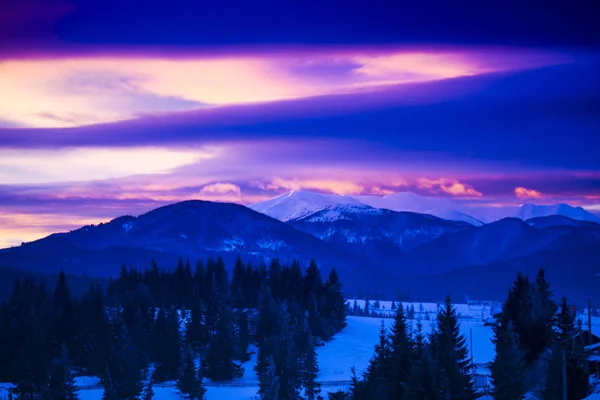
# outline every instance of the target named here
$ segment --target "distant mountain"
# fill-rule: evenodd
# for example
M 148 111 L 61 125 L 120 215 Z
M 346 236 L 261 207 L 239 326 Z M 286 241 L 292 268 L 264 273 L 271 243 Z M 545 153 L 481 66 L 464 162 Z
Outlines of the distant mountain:
M 558 215 L 570 218 L 576 220 L 600 223 L 600 217 L 597 216 L 585 210 L 581 207 L 573 207 L 566 204 L 544 205 L 524 204 L 517 210 L 515 217 L 525 220 L 540 217 L 544 217 Z
M 561 215 L 576 220 L 600 223 L 600 218 L 580 207 L 573 207 L 567 204 L 543 205 L 525 204 L 521 206 L 509 206 L 495 207 L 483 205 L 467 205 L 448 199 L 428 196 L 424 196 L 409 192 L 401 192 L 380 196 L 360 196 L 324 194 L 306 190 L 294 190 L 269 200 L 254 204 L 250 208 L 282 221 L 294 220 L 335 205 L 351 205 L 356 206 L 365 205 L 378 209 L 386 209 L 399 212 L 411 212 L 436 216 L 448 220 L 467 222 L 475 226 L 493 222 L 506 218 L 517 218 L 523 220 L 554 215 Z
M 239 254 L 246 260 L 262 261 L 277 258 L 287 262 L 296 259 L 306 263 L 313 257 L 326 269 L 334 265 L 338 266 L 340 274 L 350 281 L 354 266 L 370 265 L 369 260 L 356 254 L 349 254 L 289 225 L 240 205 L 235 204 L 200 201 L 187 201 L 155 209 L 138 217 L 126 216 L 117 218 L 105 224 L 86 226 L 71 232 L 54 234 L 42 239 L 16 247 L 0 250 L 0 266 L 55 273 L 61 269 L 74 274 L 85 273 L 92 276 L 108 276 L 116 274 L 123 263 L 140 267 L 149 266 L 153 257 L 164 267 L 175 266 L 179 257 L 193 261 L 211 256 L 223 256 L 230 265 Z
M 591 299 L 594 304 L 600 304 L 600 292 L 598 288 L 600 284 L 600 246 L 597 244 L 571 249 L 551 250 L 539 252 L 521 257 L 488 264 L 450 270 L 442 273 L 428 276 L 416 276 L 395 280 L 395 286 L 404 293 L 408 293 L 412 296 L 434 301 L 443 300 L 444 296 L 449 295 L 460 301 L 467 299 L 503 299 L 518 273 L 528 274 L 530 279 L 534 279 L 538 269 L 544 267 L 546 277 L 556 298 L 567 297 L 571 303 L 583 306 L 587 304 L 587 300 Z
M 590 282 L 577 280 L 588 279 L 593 268 L 600 269 L 600 224 L 556 215 L 529 219 L 507 218 L 480 226 L 474 226 L 466 222 L 445 220 L 431 215 L 375 208 L 345 196 L 325 196 L 301 190 L 270 204 L 269 210 L 291 218 L 286 223 L 237 204 L 187 201 L 159 208 L 137 217 L 123 216 L 103 224 L 87 226 L 67 233 L 59 233 L 16 247 L 0 250 L 0 266 L 45 273 L 55 273 L 62 269 L 71 274 L 104 277 L 117 275 L 122 264 L 144 268 L 155 258 L 161 266 L 169 268 L 175 266 L 179 258 L 194 260 L 222 256 L 230 267 L 239 255 L 246 261 L 259 262 L 278 258 L 284 262 L 296 259 L 305 265 L 314 257 L 326 274 L 331 266 L 336 266 L 347 291 L 382 291 L 392 295 L 406 287 L 417 297 L 430 293 L 433 287 L 445 293 L 458 293 L 471 287 L 459 280 L 478 286 L 471 291 L 488 297 L 496 293 L 505 294 L 507 281 L 514 278 L 519 269 L 530 271 L 548 265 L 556 276 L 560 276 L 561 267 L 565 277 L 561 284 L 567 295 L 592 296 Z M 482 280 L 480 284 L 472 280 L 465 270 Z M 317 201 L 319 210 L 311 211 L 311 205 Z M 301 208 L 285 207 L 305 203 Z M 344 204 L 337 204 L 340 197 L 344 199 Z M 579 272 L 580 264 L 588 269 Z
M 349 196 L 344 196 L 332 194 L 324 194 L 302 189 L 298 190 L 293 190 L 276 197 L 250 206 L 250 208 L 256 211 L 270 216 L 281 221 L 287 221 L 305 216 L 334 205 L 362 205 L 361 202 Z
M 566 226 L 584 228 L 598 229 L 599 224 L 595 222 L 585 221 L 573 219 L 565 216 L 559 215 L 550 215 L 550 216 L 527 219 L 526 222 L 530 225 L 537 228 L 542 228 Z
M 447 234 L 415 248 L 403 259 L 398 261 L 404 266 L 414 270 L 418 270 L 420 274 L 434 274 L 466 266 L 481 265 L 517 258 L 543 251 L 569 249 L 591 245 L 595 243 L 600 244 L 600 224 L 593 228 L 572 226 L 555 226 L 549 225 L 542 229 L 543 223 L 538 222 L 539 227 L 534 227 L 527 223 L 516 218 L 506 218 L 474 229 L 461 231 Z
M 334 205 L 300 218 L 288 221 L 289 224 L 300 230 L 311 234 L 324 241 L 363 255 L 380 260 L 388 260 L 401 257 L 403 252 L 447 234 L 459 231 L 474 229 L 472 225 L 462 222 L 445 220 L 430 215 L 405 212 L 399 212 L 383 209 L 377 209 L 362 205 Z
M 354 198 L 362 203 L 376 208 L 387 209 L 400 212 L 410 212 L 433 215 L 447 220 L 462 221 L 478 226 L 484 224 L 480 220 L 464 213 L 461 209 L 462 206 L 447 199 L 420 195 L 410 192 L 399 192 L 383 196 L 354 196 Z

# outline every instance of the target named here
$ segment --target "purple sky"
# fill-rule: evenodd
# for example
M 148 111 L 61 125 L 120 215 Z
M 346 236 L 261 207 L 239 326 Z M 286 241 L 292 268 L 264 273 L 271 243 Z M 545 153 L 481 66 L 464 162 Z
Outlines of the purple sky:
M 188 19 L 188 3 L 176 1 L 167 7 L 156 1 L 132 10 L 108 2 L 10 1 L 0 17 L 0 231 L 0 247 L 128 213 L 137 214 L 163 204 L 192 198 L 253 203 L 299 187 L 335 193 L 374 194 L 408 191 L 484 204 L 569 203 L 600 212 L 600 94 L 600 53 L 594 41 L 585 39 L 588 19 L 575 18 L 577 11 L 560 9 L 572 36 L 555 37 L 545 24 L 557 26 L 551 14 L 538 14 L 536 35 L 528 36 L 520 21 L 487 20 L 486 28 L 457 23 L 463 17 L 447 18 L 442 9 L 428 17 L 447 29 L 424 31 L 407 19 L 396 37 L 387 36 L 396 22 L 373 10 L 356 10 L 377 23 L 363 26 L 360 17 L 340 16 L 335 30 L 326 14 L 338 15 L 336 8 L 324 8 L 310 20 L 299 19 L 286 25 L 280 21 L 295 15 L 294 9 L 272 9 L 280 17 L 269 26 L 259 25 L 263 14 L 249 9 L 247 19 L 226 13 L 218 7 L 203 9 L 197 21 Z M 500 22 L 513 26 L 513 31 L 503 33 Z M 213 25 L 213 19 L 225 15 L 222 26 Z M 125 27 L 116 23 L 124 18 L 130 23 Z M 409 9 L 419 16 L 424 10 Z

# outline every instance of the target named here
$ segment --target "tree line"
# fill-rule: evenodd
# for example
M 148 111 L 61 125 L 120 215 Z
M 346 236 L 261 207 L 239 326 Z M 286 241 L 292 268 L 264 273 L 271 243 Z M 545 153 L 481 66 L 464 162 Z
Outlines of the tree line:
M 82 296 L 72 296 L 65 274 L 61 272 L 53 290 L 47 289 L 43 282 L 28 278 L 16 280 L 9 298 L 0 307 L 0 381 L 14 383 L 13 398 L 51 400 L 78 399 L 75 376 L 98 376 L 104 389 L 103 400 L 152 399 L 154 383 L 175 381 L 182 394 L 191 399 L 202 399 L 206 390 L 202 380 L 223 381 L 239 378 L 243 375 L 243 363 L 250 358 L 249 345 L 254 344 L 258 351 L 256 369 L 260 385 L 260 394 L 263 399 L 317 398 L 319 391 L 316 376 L 319 368 L 314 347 L 329 339 L 346 325 L 346 307 L 340 281 L 334 268 L 324 281 L 314 260 L 303 272 L 298 262 L 282 266 L 277 260 L 255 267 L 237 259 L 230 278 L 222 258 L 197 262 L 194 268 L 182 261 L 172 270 L 162 269 L 155 262 L 146 270 L 122 267 L 120 275 L 103 286 L 94 282 Z
M 496 353 L 490 369 L 492 383 L 491 394 L 495 400 L 524 400 L 528 392 L 543 400 L 560 400 L 565 390 L 567 400 L 581 400 L 590 393 L 588 362 L 584 353 L 584 346 L 581 323 L 575 324 L 575 314 L 564 297 L 558 306 L 553 299 L 553 294 L 541 268 L 533 282 L 525 275 L 519 275 L 510 290 L 493 328 L 494 334 L 493 343 Z M 366 371 L 360 376 L 354 375 L 349 393 L 337 392 L 335 399 L 369 400 L 373 399 L 416 400 L 467 400 L 479 398 L 484 393 L 476 391 L 474 383 L 474 368 L 467 346 L 465 337 L 460 334 L 457 314 L 449 296 L 439 308 L 430 333 L 424 334 L 419 320 L 414 330 L 403 307 L 397 307 L 392 327 L 388 333 L 382 320 L 378 344 Z

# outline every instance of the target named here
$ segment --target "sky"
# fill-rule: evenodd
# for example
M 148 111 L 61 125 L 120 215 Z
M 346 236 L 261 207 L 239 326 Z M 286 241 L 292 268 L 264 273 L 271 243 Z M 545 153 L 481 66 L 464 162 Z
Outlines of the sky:
M 250 1 L 191 2 L 187 1 L 5 0 L 0 18 L 0 248 L 127 214 L 137 215 L 164 204 L 192 198 L 250 204 L 299 188 L 343 194 L 387 194 L 403 190 L 489 206 L 567 202 L 600 214 L 600 36 L 590 2 L 463 2 Z

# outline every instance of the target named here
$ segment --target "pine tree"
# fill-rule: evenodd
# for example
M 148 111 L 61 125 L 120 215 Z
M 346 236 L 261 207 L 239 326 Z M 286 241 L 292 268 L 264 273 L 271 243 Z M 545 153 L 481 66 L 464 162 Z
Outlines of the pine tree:
M 396 310 L 396 304 L 394 300 L 392 300 L 391 306 L 391 310 Z
M 249 323 L 247 314 L 243 311 L 236 312 L 237 330 L 237 358 L 242 362 L 247 362 L 250 358 L 248 351 L 249 344 L 250 340 L 249 327 Z
M 517 338 L 511 321 L 506 325 L 497 324 L 494 328 L 494 337 L 493 342 L 495 347 L 496 353 L 494 360 L 491 366 L 491 375 L 493 386 L 493 396 L 495 400 L 519 400 L 523 399 L 526 393 L 524 378 L 525 366 L 522 353 L 519 347 Z
M 391 360 L 391 384 L 392 382 L 391 395 L 393 399 L 402 399 L 404 395 L 406 383 L 411 371 L 411 359 L 414 346 L 411 333 L 409 329 L 403 308 L 399 307 L 396 312 L 394 322 L 390 334 Z
M 337 333 L 345 327 L 347 326 L 346 319 L 346 311 L 347 311 L 345 298 L 344 296 L 336 269 L 332 268 L 324 287 L 324 308 L 323 312 L 325 320 L 330 327 L 331 333 Z
M 234 362 L 236 344 L 234 340 L 233 323 L 230 309 L 221 306 L 218 316 L 215 335 L 209 345 L 205 360 L 205 373 L 207 377 L 214 381 L 230 380 L 236 378 L 241 377 L 244 369 Z
M 354 315 L 358 315 L 360 312 L 361 311 L 356 299 L 354 299 L 354 301 L 352 311 Z
M 141 394 L 143 387 L 142 379 L 143 373 L 141 364 L 138 358 L 139 353 L 126 328 L 121 320 L 119 315 L 114 315 L 112 322 L 112 339 L 105 371 L 102 377 L 105 391 L 104 390 L 103 400 L 137 400 Z
M 194 362 L 191 351 L 187 351 L 184 363 L 184 366 L 177 382 L 178 389 L 191 400 L 200 400 L 204 398 L 206 390 L 202 385 L 202 381 Z
M 379 342 L 375 347 L 375 353 L 368 366 L 365 375 L 365 381 L 370 398 L 385 399 L 390 398 L 392 389 L 391 376 L 391 363 L 392 351 L 386 331 L 384 320 L 381 320 L 379 338 Z
M 246 268 L 243 263 L 240 257 L 238 255 L 233 271 L 233 275 L 231 281 L 230 291 L 232 298 L 232 305 L 234 309 L 243 309 L 246 303 L 244 287 L 244 283 L 248 278 L 246 275 Z
M 415 338 L 415 344 L 414 351 L 412 355 L 411 366 L 411 371 L 407 382 L 405 386 L 405 391 L 404 398 L 407 400 L 439 400 L 443 398 L 441 395 L 439 385 L 437 381 L 435 372 L 437 368 L 431 354 L 431 346 L 424 341 L 421 322 L 417 322 L 417 330 Z
M 181 363 L 181 347 L 180 324 L 177 310 L 172 309 L 168 311 L 162 308 L 158 310 L 155 326 L 152 336 L 153 361 L 156 363 L 155 372 L 155 376 L 156 382 L 163 382 L 177 379 Z
M 317 375 L 319 371 L 317 356 L 312 335 L 311 336 L 310 330 L 306 329 L 306 348 L 304 352 L 304 356 L 302 362 L 302 382 L 304 387 L 305 395 L 307 400 L 316 400 L 320 393 L 320 384 L 316 382 Z
M 310 264 L 305 273 L 303 284 L 303 297 L 304 305 L 308 306 L 311 296 L 315 296 L 316 300 L 321 297 L 323 289 L 323 284 L 320 270 L 315 261 L 316 260 L 311 260 Z M 313 334 L 317 334 L 314 331 Z
M 154 379 L 153 374 L 151 374 L 145 387 L 142 394 L 142 400 L 152 400 L 155 394 L 153 389 Z
M 365 316 L 370 317 L 371 315 L 370 304 L 368 299 L 366 300 L 365 301 L 365 306 L 363 312 Z
M 568 306 L 567 299 L 563 297 L 559 313 L 556 317 L 556 322 L 557 328 L 555 334 L 555 343 L 552 349 L 552 354 L 548 368 L 544 393 L 544 399 L 548 399 L 560 398 L 562 391 L 562 371 L 563 357 L 566 359 L 567 396 L 568 400 L 579 400 L 587 396 L 590 388 L 589 381 L 589 369 L 584 352 L 584 346 L 580 328 L 575 326 L 575 316 L 570 310 Z
M 201 353 L 206 345 L 208 344 L 209 340 L 207 329 L 203 322 L 203 314 L 198 300 L 194 302 L 190 311 L 190 316 L 186 322 L 185 339 L 188 346 L 197 354 Z
M 62 344 L 70 345 L 71 340 L 75 329 L 74 313 L 74 309 L 69 286 L 63 271 L 60 271 L 53 296 L 53 302 L 55 314 L 54 325 L 53 323 L 55 354 L 59 354 Z
M 456 399 L 461 399 L 468 400 L 478 398 L 475 390 L 471 363 L 465 338 L 460 333 L 456 310 L 452 304 L 451 299 L 447 297 L 437 316 L 437 326 L 432 338 L 435 352 L 434 354 L 441 374 L 440 379 L 441 389 L 445 397 Z
M 270 355 L 263 361 L 264 365 L 260 367 L 260 373 L 258 374 L 259 384 L 259 388 L 258 393 L 261 400 L 280 400 L 279 393 L 280 389 L 279 378 L 276 372 L 275 363 L 272 356 Z
M 71 363 L 68 356 L 66 346 L 63 345 L 59 356 L 53 362 L 50 368 L 48 388 L 42 397 L 49 399 L 74 400 L 78 399 L 78 390 L 75 384 Z

